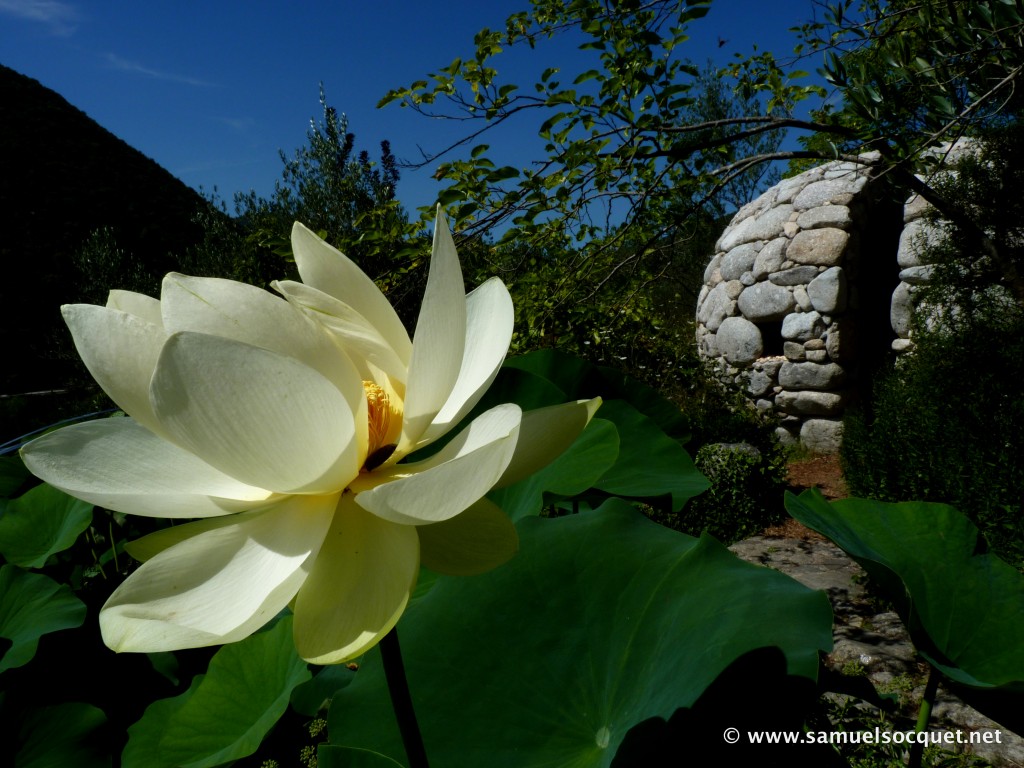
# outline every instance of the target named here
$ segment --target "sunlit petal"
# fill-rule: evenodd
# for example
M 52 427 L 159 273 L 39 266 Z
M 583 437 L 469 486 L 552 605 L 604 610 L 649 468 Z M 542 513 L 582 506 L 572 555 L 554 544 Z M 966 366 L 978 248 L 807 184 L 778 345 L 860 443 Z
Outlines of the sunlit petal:
M 289 357 L 229 339 L 193 333 L 174 334 L 164 346 L 151 387 L 151 401 L 162 426 L 176 443 L 243 483 L 257 484 L 277 492 L 328 492 L 341 490 L 358 471 L 361 461 L 352 410 L 334 385 L 314 370 Z
M 300 283 L 291 281 L 279 281 L 272 284 L 289 302 L 305 311 L 334 335 L 340 346 L 349 354 L 354 364 L 358 366 L 363 380 L 374 380 L 374 370 L 379 371 L 387 375 L 393 382 L 401 384 L 401 390 L 404 394 L 407 362 L 391 346 L 377 328 L 351 307 L 323 292 Z
M 459 377 L 466 339 L 466 303 L 463 280 L 456 249 L 445 218 L 439 206 L 435 222 L 432 257 L 424 296 L 416 326 L 407 382 L 402 437 L 399 450 L 404 451 L 415 445 L 447 401 Z
M 391 524 L 362 510 L 353 502 L 350 494 L 345 494 L 340 501 L 334 519 L 312 571 L 299 591 L 295 604 L 294 636 L 298 653 L 308 661 L 319 664 L 339 663 L 360 655 L 378 642 L 396 623 L 404 610 L 416 581 L 419 568 L 419 546 L 417 534 L 413 528 Z
M 134 314 L 95 305 L 75 304 L 62 307 L 63 316 L 72 334 L 77 351 L 94 379 L 118 406 L 146 427 L 158 432 L 160 429 L 149 400 L 149 386 L 161 348 L 168 336 L 161 327 L 146 321 Z
M 164 278 L 161 295 L 161 305 L 164 327 L 168 332 L 193 331 L 236 340 L 292 357 L 317 371 L 337 386 L 353 407 L 363 398 L 361 379 L 347 357 L 341 353 L 323 329 L 286 301 L 262 289 L 235 281 L 213 278 L 198 278 L 172 273 Z
M 125 542 L 124 549 L 131 557 L 140 562 L 145 562 L 171 547 L 200 534 L 227 526 L 236 525 L 253 516 L 263 514 L 262 510 L 206 518 L 189 522 L 176 524 L 131 541 Z
M 332 520 L 336 496 L 294 497 L 237 523 L 202 533 L 173 546 L 142 565 L 112 594 L 100 613 L 100 625 L 105 644 L 117 651 L 154 652 L 232 642 L 246 637 L 276 615 L 292 599 L 307 576 Z
M 415 527 L 420 539 L 421 561 L 424 566 L 442 574 L 458 576 L 474 575 L 486 572 L 503 564 L 513 557 L 518 550 L 518 536 L 514 526 L 506 514 L 496 505 L 483 497 L 459 515 L 444 521 Z
M 505 404 L 492 409 L 479 416 L 434 456 L 419 462 L 395 465 L 359 478 L 350 486 L 357 491 L 356 503 L 383 519 L 402 524 L 417 525 L 447 520 L 463 511 L 483 496 L 491 488 L 507 467 L 515 449 L 521 415 L 520 409 L 513 404 Z
M 518 441 L 512 460 L 494 487 L 501 488 L 523 480 L 544 467 L 564 452 L 576 439 L 587 425 L 601 404 L 601 398 L 594 398 L 523 412 Z
M 157 326 L 162 328 L 162 319 L 160 303 L 158 300 L 146 295 L 134 292 L 114 289 L 110 291 L 108 296 L 107 307 L 129 313 Z
M 513 303 L 507 289 L 499 279 L 492 278 L 466 296 L 467 319 L 465 348 L 458 378 L 446 402 L 419 442 L 429 442 L 446 433 L 464 418 L 483 395 L 495 377 L 506 355 L 513 331 L 514 317 Z
M 77 425 L 42 437 L 23 448 L 24 463 L 37 475 L 77 497 L 121 512 L 193 520 L 158 531 L 128 544 L 127 551 L 144 563 L 113 594 L 99 616 L 105 643 L 119 651 L 163 651 L 231 642 L 251 635 L 289 603 L 295 612 L 295 643 L 302 656 L 315 663 L 337 663 L 361 655 L 393 628 L 407 605 L 423 558 L 428 566 L 453 576 L 483 573 L 512 558 L 518 546 L 516 530 L 505 514 L 484 496 L 497 482 L 513 483 L 549 462 L 572 442 L 595 412 L 596 399 L 524 415 L 516 404 L 499 405 L 478 416 L 430 457 L 410 463 L 409 455 L 462 425 L 495 378 L 511 341 L 514 314 L 509 291 L 495 278 L 466 295 L 455 244 L 439 207 L 425 292 L 412 342 L 396 310 L 357 265 L 299 223 L 292 229 L 292 248 L 303 283 L 284 281 L 271 284 L 284 298 L 231 280 L 168 274 L 159 300 L 129 291 L 111 291 L 105 308 L 77 305 L 63 308 L 77 347 L 94 377 L 130 417 Z
M 339 251 L 326 243 L 297 221 L 292 228 L 292 246 L 296 264 L 303 283 L 330 295 L 348 305 L 365 318 L 377 329 L 406 365 L 411 356 L 411 344 L 407 331 L 390 303 L 373 282 L 358 266 Z
M 270 492 L 238 481 L 213 468 L 192 454 L 156 436 L 129 418 L 111 418 L 78 424 L 46 434 L 23 447 L 21 456 L 31 472 L 52 485 L 78 498 L 120 512 L 158 517 L 187 518 L 221 515 L 265 505 L 274 499 Z

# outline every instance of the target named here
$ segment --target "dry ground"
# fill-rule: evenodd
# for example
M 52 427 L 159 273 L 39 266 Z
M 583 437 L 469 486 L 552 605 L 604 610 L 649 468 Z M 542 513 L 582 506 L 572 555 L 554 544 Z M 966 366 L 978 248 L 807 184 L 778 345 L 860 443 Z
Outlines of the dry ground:
M 787 469 L 787 485 L 791 492 L 798 493 L 810 488 L 817 488 L 829 500 L 847 497 L 848 493 L 839 461 L 838 456 L 826 455 L 791 462 Z M 792 519 L 787 519 L 778 525 L 767 528 L 762 535 L 773 538 L 792 538 L 806 540 L 823 540 L 821 536 Z

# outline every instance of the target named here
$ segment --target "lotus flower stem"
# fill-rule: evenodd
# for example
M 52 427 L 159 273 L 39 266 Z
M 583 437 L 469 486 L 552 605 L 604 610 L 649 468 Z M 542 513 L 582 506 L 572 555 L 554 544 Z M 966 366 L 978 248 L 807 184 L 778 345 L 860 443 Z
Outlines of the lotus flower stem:
M 397 628 L 392 628 L 381 641 L 380 646 L 386 679 L 393 707 L 399 727 L 410 768 L 429 768 L 428 760 L 414 710 L 406 676 L 397 634 Z
M 941 673 L 932 666 L 925 688 L 920 705 L 918 718 L 915 729 L 916 734 L 925 731 L 928 723 L 934 702 Z M 909 768 L 919 768 L 922 764 L 924 745 L 916 741 L 911 748 L 909 758 Z

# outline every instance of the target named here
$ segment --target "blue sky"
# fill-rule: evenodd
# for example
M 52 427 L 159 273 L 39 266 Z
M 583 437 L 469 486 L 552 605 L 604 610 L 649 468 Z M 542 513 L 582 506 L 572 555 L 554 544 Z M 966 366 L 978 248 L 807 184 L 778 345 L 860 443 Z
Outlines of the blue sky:
M 310 120 L 318 115 L 319 84 L 323 82 L 328 102 L 347 115 L 358 145 L 375 155 L 380 139 L 389 139 L 399 159 L 419 159 L 419 147 L 434 152 L 455 134 L 452 128 L 393 105 L 380 110 L 375 105 L 388 89 L 406 85 L 473 51 L 473 34 L 483 27 L 501 28 L 508 14 L 528 7 L 527 0 L 454 1 L 433 4 L 403 0 L 342 0 L 293 3 L 165 0 L 0 0 L 0 62 L 42 83 L 194 188 L 215 189 L 229 201 L 237 190 L 269 195 L 281 171 L 278 149 L 290 154 L 304 143 Z M 699 63 L 711 57 L 723 64 L 734 53 L 750 53 L 754 45 L 783 57 L 796 42 L 788 29 L 812 18 L 812 0 L 714 0 L 708 16 L 694 24 L 685 55 Z M 499 71 L 520 84 L 547 66 L 570 68 L 580 55 L 568 38 L 548 47 L 499 57 Z M 428 170 L 403 174 L 398 194 L 409 209 L 431 204 L 440 188 Z M 526 166 L 536 145 L 531 137 L 504 136 L 503 161 Z

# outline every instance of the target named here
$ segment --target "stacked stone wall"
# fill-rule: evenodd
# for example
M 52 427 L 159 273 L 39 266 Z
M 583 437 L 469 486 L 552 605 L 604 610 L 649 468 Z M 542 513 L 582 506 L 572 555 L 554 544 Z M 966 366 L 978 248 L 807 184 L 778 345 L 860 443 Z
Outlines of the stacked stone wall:
M 706 270 L 697 308 L 697 341 L 702 355 L 714 361 L 721 378 L 743 387 L 759 409 L 774 411 L 780 418 L 779 437 L 788 444 L 799 442 L 817 452 L 835 452 L 840 441 L 842 416 L 855 382 L 851 366 L 858 302 L 857 285 L 861 243 L 867 241 L 861 228 L 871 212 L 870 175 L 865 165 L 848 162 L 834 162 L 785 180 L 739 210 L 715 246 L 715 253 Z
M 927 248 L 943 235 L 943 224 L 925 216 L 931 206 L 916 195 L 894 209 L 885 204 L 869 164 L 836 161 L 785 180 L 740 209 L 717 242 L 697 303 L 697 342 L 700 353 L 714 363 L 721 379 L 744 388 L 758 409 L 775 413 L 780 419 L 779 437 L 786 444 L 801 444 L 816 452 L 833 453 L 840 448 L 842 415 L 883 355 L 911 350 L 915 313 L 934 324 L 951 308 L 917 307 L 914 294 L 929 280 L 933 268 L 926 263 Z M 938 146 L 926 158 L 932 169 L 926 181 L 933 184 L 966 152 L 974 151 L 970 141 Z
M 942 310 L 917 306 L 914 297 L 920 288 L 930 281 L 933 268 L 927 261 L 927 250 L 943 239 L 945 223 L 927 215 L 932 212 L 932 206 L 918 195 L 912 195 L 903 206 L 903 227 L 897 254 L 900 282 L 892 296 L 890 317 L 892 329 L 896 337 L 892 343 L 892 349 L 898 353 L 906 352 L 913 347 L 912 335 L 915 313 L 925 312 L 929 323 L 941 321 Z M 976 151 L 970 140 L 962 139 L 955 143 L 942 145 L 929 154 L 932 160 L 941 163 L 928 177 L 918 175 L 925 182 L 933 185 L 955 171 L 949 168 L 966 154 Z

